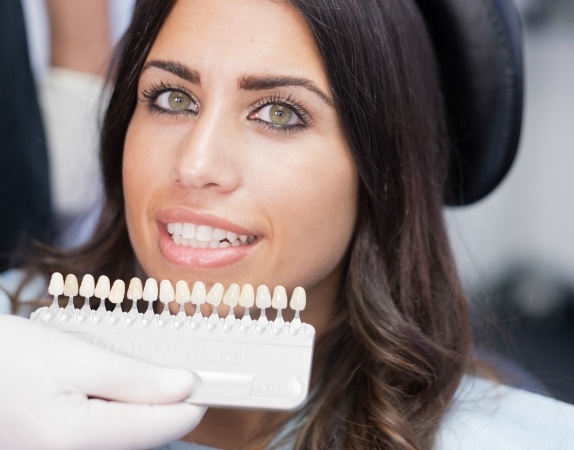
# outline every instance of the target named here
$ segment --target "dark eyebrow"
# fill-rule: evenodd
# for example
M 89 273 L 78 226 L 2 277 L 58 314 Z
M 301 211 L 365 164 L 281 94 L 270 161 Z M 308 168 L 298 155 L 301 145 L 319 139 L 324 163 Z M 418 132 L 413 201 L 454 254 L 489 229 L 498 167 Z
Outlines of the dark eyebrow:
M 146 70 L 151 67 L 159 68 L 159 69 L 167 71 L 191 83 L 200 84 L 200 76 L 198 72 L 190 69 L 186 66 L 178 62 L 169 60 L 150 60 L 143 66 L 142 73 Z
M 238 84 L 240 89 L 251 90 L 264 90 L 287 86 L 299 86 L 303 87 L 317 95 L 326 103 L 333 108 L 334 106 L 333 100 L 329 96 L 316 86 L 317 85 L 308 79 L 293 77 L 265 77 L 245 76 L 240 79 Z
M 264 90 L 287 86 L 298 86 L 303 87 L 317 95 L 329 106 L 334 107 L 333 100 L 310 80 L 304 78 L 292 77 L 266 77 L 244 76 L 239 80 L 238 84 L 240 89 L 249 90 Z M 167 71 L 191 83 L 200 84 L 200 77 L 199 73 L 178 62 L 170 60 L 150 60 L 144 66 L 141 73 L 151 67 Z

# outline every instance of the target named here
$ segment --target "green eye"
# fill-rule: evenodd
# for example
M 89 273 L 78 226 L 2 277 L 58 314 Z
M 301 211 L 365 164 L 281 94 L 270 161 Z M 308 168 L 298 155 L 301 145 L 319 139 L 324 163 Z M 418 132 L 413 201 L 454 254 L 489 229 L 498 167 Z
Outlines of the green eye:
M 285 106 L 276 104 L 271 106 L 269 110 L 269 118 L 271 122 L 276 125 L 283 126 L 289 124 L 293 115 L 293 111 L 289 108 Z
M 171 109 L 175 111 L 180 111 L 187 110 L 192 102 L 191 98 L 185 94 L 177 91 L 170 92 L 167 100 Z
M 178 113 L 183 113 L 188 112 L 194 114 L 198 112 L 198 103 L 188 94 L 179 90 L 167 90 L 158 95 L 154 102 L 154 105 L 167 112 Z
M 279 103 L 270 103 L 265 105 L 251 114 L 250 118 L 259 120 L 260 121 L 278 129 L 291 129 L 304 126 L 304 123 L 296 111 L 290 106 Z

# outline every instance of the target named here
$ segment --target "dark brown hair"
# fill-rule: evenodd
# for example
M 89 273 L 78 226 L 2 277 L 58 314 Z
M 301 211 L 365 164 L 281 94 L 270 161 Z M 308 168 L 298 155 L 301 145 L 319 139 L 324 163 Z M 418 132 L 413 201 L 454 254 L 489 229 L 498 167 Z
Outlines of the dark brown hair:
M 465 300 L 452 259 L 442 219 L 442 194 L 446 164 L 444 114 L 435 59 L 423 20 L 413 0 L 289 0 L 302 14 L 312 31 L 330 83 L 334 100 L 360 179 L 359 215 L 357 229 L 349 253 L 347 272 L 340 295 L 337 326 L 318 342 L 317 360 L 323 371 L 311 400 L 302 412 L 296 448 L 431 449 L 442 417 L 469 362 L 470 333 Z M 121 176 L 124 137 L 136 104 L 138 78 L 148 52 L 173 5 L 174 1 L 138 0 L 132 23 L 119 47 L 114 67 L 115 84 L 102 130 L 102 160 L 106 198 L 101 220 L 93 239 L 80 249 L 47 257 L 42 266 L 45 271 L 101 274 L 128 279 L 139 271 L 126 228 Z

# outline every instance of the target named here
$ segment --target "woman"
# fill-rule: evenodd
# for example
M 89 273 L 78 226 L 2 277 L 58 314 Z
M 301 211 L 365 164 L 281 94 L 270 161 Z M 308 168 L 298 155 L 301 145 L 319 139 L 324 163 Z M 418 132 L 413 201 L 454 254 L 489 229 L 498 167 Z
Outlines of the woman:
M 466 304 L 455 270 L 441 218 L 445 169 L 445 122 L 435 60 L 420 12 L 412 2 L 346 1 L 243 1 L 204 0 L 164 2 L 140 1 L 118 57 L 115 75 L 117 80 L 104 123 L 102 143 L 106 203 L 97 233 L 85 247 L 64 255 L 54 253 L 44 259 L 43 271 L 110 276 L 127 280 L 135 275 L 172 280 L 283 285 L 290 291 L 298 284 L 307 290 L 308 307 L 303 318 L 318 330 L 311 396 L 305 407 L 293 416 L 257 411 L 206 410 L 180 404 L 159 406 L 156 419 L 165 428 L 159 436 L 146 429 L 146 440 L 124 431 L 120 438 L 108 438 L 107 448 L 151 446 L 177 438 L 214 448 L 353 448 L 434 449 L 442 420 L 465 373 L 472 372 L 471 343 Z M 140 384 L 123 395 L 90 391 L 85 382 L 77 392 L 113 400 L 117 407 L 140 407 L 122 402 L 172 403 L 181 400 L 193 387 L 184 373 L 167 371 L 159 376 L 175 379 L 172 389 L 139 396 Z M 206 239 L 209 249 L 197 242 L 182 243 L 170 224 L 188 224 L 209 234 L 215 229 L 226 231 L 226 239 Z M 66 337 L 49 335 L 61 345 L 72 345 Z M 27 335 L 42 332 L 26 323 Z M 128 373 L 143 369 L 131 366 Z

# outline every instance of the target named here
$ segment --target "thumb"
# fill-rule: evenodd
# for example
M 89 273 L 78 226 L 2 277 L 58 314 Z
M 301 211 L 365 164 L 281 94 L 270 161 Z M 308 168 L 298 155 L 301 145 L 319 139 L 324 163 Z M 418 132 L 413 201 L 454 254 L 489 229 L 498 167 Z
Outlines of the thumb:
M 97 448 L 132 448 L 136 449 L 153 448 L 181 438 L 195 428 L 205 413 L 206 407 L 182 403 L 167 405 L 144 405 L 110 402 L 95 399 L 89 401 L 89 419 L 91 426 L 86 432 L 94 434 L 84 436 L 83 442 L 98 442 Z M 76 424 L 81 427 L 81 423 Z
M 93 397 L 124 402 L 153 404 L 172 403 L 184 400 L 191 394 L 194 383 L 194 377 L 192 373 L 186 370 L 160 366 L 149 362 L 126 356 L 118 355 L 91 345 L 82 345 L 79 352 L 71 359 L 77 363 L 68 366 L 70 371 L 68 379 L 76 380 L 75 387 L 81 392 Z

